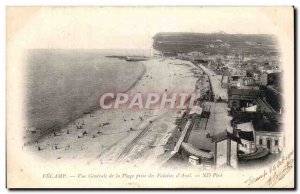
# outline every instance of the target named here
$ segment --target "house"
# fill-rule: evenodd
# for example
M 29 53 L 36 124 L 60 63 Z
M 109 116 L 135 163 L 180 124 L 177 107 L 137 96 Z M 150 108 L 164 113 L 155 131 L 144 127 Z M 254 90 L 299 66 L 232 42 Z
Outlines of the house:
M 253 125 L 255 132 L 255 144 L 257 148 L 264 148 L 268 149 L 271 154 L 276 154 L 281 152 L 284 146 L 284 135 L 282 127 L 282 123 L 280 123 L 280 119 L 276 118 L 274 119 L 268 118 L 264 116 L 263 118 L 253 120 Z
M 235 131 L 237 131 L 237 136 L 241 139 L 241 143 L 238 147 L 239 154 L 238 157 L 241 166 L 245 161 L 247 165 L 250 160 L 264 159 L 268 158 L 270 154 L 279 154 L 283 149 L 285 143 L 284 140 L 284 134 L 282 128 L 282 123 L 280 115 L 276 113 L 255 113 L 256 116 L 252 117 L 252 121 L 240 124 L 236 124 Z

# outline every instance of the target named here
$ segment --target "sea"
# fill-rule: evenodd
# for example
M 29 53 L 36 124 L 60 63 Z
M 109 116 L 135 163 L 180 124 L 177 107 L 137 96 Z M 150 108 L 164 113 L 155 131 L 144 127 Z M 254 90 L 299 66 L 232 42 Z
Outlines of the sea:
M 26 79 L 24 86 L 26 92 L 24 113 L 27 121 L 26 126 L 26 131 L 40 131 L 40 133 L 44 133 L 50 130 L 56 129 L 91 110 L 98 108 L 100 96 L 107 92 L 124 92 L 131 88 L 145 71 L 145 66 L 140 62 L 129 62 L 123 59 L 106 56 L 147 56 L 151 53 L 147 50 L 72 50 L 50 49 L 35 49 L 28 52 L 26 67 Z

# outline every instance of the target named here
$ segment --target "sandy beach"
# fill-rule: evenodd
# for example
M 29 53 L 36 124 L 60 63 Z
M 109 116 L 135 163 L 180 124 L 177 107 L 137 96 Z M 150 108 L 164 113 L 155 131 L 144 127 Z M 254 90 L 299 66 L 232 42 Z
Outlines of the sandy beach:
M 156 163 L 158 157 L 164 154 L 164 147 L 175 128 L 175 121 L 177 117 L 181 116 L 182 111 L 174 109 L 139 109 L 128 110 L 124 108 L 107 110 L 99 109 L 73 121 L 59 131 L 48 136 L 42 139 L 37 143 L 25 148 L 32 151 L 40 158 L 46 162 L 53 163 L 53 159 L 59 162 L 80 162 L 88 164 L 106 164 L 125 163 L 134 165 L 140 163 L 144 165 L 152 165 Z M 191 94 L 195 89 L 195 85 L 198 78 L 195 77 L 193 72 L 195 68 L 193 64 L 187 61 L 166 59 L 154 59 L 143 62 L 146 67 L 146 72 L 128 93 L 130 95 L 139 92 L 145 93 L 154 91 L 162 93 L 166 90 L 171 93 L 184 91 Z M 78 124 L 83 127 L 78 129 Z

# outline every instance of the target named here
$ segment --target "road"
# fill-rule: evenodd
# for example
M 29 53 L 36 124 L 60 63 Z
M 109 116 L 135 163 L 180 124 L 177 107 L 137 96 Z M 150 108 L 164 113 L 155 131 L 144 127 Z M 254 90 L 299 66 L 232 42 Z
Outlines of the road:
M 227 88 L 222 88 L 221 84 L 222 76 L 223 75 L 218 75 L 212 70 L 206 67 L 202 64 L 196 64 L 208 75 L 209 75 L 210 80 L 211 84 L 212 90 L 215 96 L 215 99 L 218 99 L 220 96 L 222 100 L 228 100 L 228 95 Z

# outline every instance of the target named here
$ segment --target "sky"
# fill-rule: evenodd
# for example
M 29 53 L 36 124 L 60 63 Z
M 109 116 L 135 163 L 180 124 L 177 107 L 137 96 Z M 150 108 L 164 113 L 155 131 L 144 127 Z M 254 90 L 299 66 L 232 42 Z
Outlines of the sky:
M 65 8 L 59 7 L 29 7 L 25 8 L 15 7 L 9 7 L 7 11 L 7 39 L 9 43 L 16 41 L 21 47 L 27 48 L 85 49 L 89 48 L 96 49 L 116 49 L 120 48 L 135 49 L 147 49 L 151 48 L 152 42 L 152 37 L 159 32 L 197 32 L 208 33 L 222 31 L 227 33 L 258 34 L 273 34 L 280 33 L 276 25 L 284 25 L 284 16 L 281 20 L 275 19 L 274 15 L 279 14 L 283 15 L 282 10 L 271 8 L 263 8 L 255 7 L 251 8 L 225 7 L 122 7 L 83 7 L 85 8 L 73 7 Z

